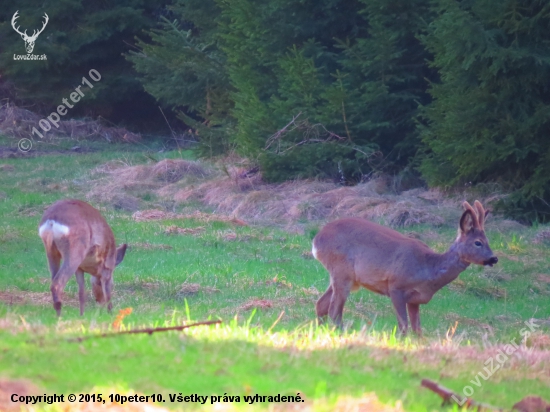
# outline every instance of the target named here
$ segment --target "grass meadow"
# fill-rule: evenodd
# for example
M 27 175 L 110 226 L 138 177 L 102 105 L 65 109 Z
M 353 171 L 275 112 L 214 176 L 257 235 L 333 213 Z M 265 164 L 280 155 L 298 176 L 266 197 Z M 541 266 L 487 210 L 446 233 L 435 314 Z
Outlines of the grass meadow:
M 88 300 L 84 316 L 79 317 L 76 280 L 72 278 L 66 286 L 62 316 L 56 317 L 49 292 L 50 276 L 37 227 L 43 210 L 55 200 L 72 197 L 86 200 L 94 182 L 93 170 L 116 160 L 135 166 L 166 158 L 192 158 L 188 151 L 168 151 L 160 153 L 144 147 L 90 144 L 80 153 L 71 152 L 66 144 L 43 148 L 39 156 L 0 158 L 0 408 L 21 410 L 7 400 L 12 393 L 27 395 L 52 394 L 110 394 L 160 394 L 165 402 L 151 404 L 149 409 L 192 410 L 436 411 L 459 410 L 456 406 L 442 406 L 439 396 L 419 386 L 422 379 L 431 379 L 461 394 L 466 384 L 473 388 L 472 399 L 507 409 L 527 395 L 538 395 L 550 401 L 550 265 L 546 227 L 521 227 L 495 217 L 487 222 L 487 236 L 500 262 L 492 268 L 470 267 L 421 309 L 424 337 L 401 337 L 395 335 L 396 319 L 389 299 L 364 290 L 351 294 L 344 310 L 345 331 L 336 331 L 330 324 L 317 325 L 313 305 L 328 285 L 328 272 L 310 255 L 311 240 L 325 220 L 301 219 L 301 230 L 290 230 L 282 224 L 254 223 L 243 226 L 229 220 L 179 218 L 136 221 L 128 209 L 92 201 L 100 209 L 112 228 L 118 243 L 130 244 L 125 259 L 114 273 L 115 285 L 112 314 L 93 301 L 87 275 Z M 456 209 L 454 221 L 436 228 L 425 223 L 397 230 L 413 232 L 434 249 L 443 252 L 455 238 L 460 210 Z M 111 331 L 182 325 L 193 322 L 220 319 L 221 325 L 195 327 L 183 331 L 96 338 L 75 342 L 70 339 Z M 199 210 L 206 215 L 217 211 L 193 199 L 175 204 L 144 192 L 140 200 L 151 207 L 177 213 Z M 84 403 L 38 404 L 32 410 L 57 411 L 120 408 L 115 410 L 143 410 L 145 404 L 112 405 L 110 401 L 100 405 Z M 514 340 L 519 348 L 487 380 L 471 383 L 504 346 Z M 244 395 L 299 396 L 305 402 L 293 403 L 244 402 Z M 171 402 L 170 395 L 220 396 L 219 402 Z M 528 337 L 519 334 L 529 320 L 539 326 Z M 240 402 L 224 402 L 223 396 L 240 396 Z M 121 320 L 120 312 L 128 308 L 132 311 Z M 5 137 L 0 145 L 13 145 Z

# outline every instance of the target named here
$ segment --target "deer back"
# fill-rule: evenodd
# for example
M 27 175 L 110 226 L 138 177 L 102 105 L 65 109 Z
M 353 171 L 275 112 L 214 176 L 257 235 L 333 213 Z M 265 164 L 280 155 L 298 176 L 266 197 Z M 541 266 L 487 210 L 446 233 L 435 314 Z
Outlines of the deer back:
M 345 218 L 327 224 L 316 236 L 313 243 L 313 252 L 316 258 L 327 267 L 334 266 L 335 262 L 344 262 L 352 267 L 358 276 L 379 277 L 387 278 L 402 273 L 424 273 L 423 269 L 429 262 L 428 257 L 434 253 L 427 245 L 418 240 L 407 237 L 394 230 L 360 218 Z
M 77 242 L 84 245 L 88 252 L 83 266 L 92 266 L 102 262 L 106 268 L 114 269 L 117 258 L 116 246 L 113 232 L 99 211 L 81 200 L 68 199 L 59 201 L 50 206 L 45 212 L 39 224 L 39 233 L 42 238 L 49 236 L 61 252 Z

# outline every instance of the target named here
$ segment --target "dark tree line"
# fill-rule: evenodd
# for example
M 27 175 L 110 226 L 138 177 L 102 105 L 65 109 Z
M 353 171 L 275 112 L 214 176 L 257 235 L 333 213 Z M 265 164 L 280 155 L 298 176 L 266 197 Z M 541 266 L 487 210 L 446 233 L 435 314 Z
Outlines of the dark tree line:
M 17 2 L 3 1 L 0 10 L 0 98 L 8 97 L 15 102 L 37 112 L 48 114 L 82 82 L 82 77 L 87 75 L 90 69 L 95 69 L 103 76 L 93 89 L 83 88 L 86 98 L 72 109 L 68 116 L 102 116 L 114 122 L 121 122 L 142 128 L 147 126 L 149 122 L 145 120 L 154 108 L 155 119 L 162 119 L 154 98 L 145 92 L 130 62 L 125 60 L 123 54 L 132 48 L 138 35 L 147 38 L 145 33 L 156 25 L 165 7 L 152 0 L 121 0 L 116 2 L 94 1 L 52 1 L 22 0 Z M 37 39 L 33 54 L 47 56 L 47 60 L 25 61 L 15 61 L 13 55 L 25 55 L 24 42 L 12 27 L 11 19 L 18 10 L 17 25 L 29 34 L 42 26 L 44 12 L 49 16 L 49 22 Z
M 50 13 L 68 18 L 70 24 L 52 30 L 46 52 L 52 56 L 47 63 L 23 70 L 9 61 L 17 42 L 1 43 L 0 73 L 23 89 L 20 98 L 49 98 L 64 87 L 71 88 L 62 80 L 93 64 L 107 79 L 95 102 L 114 107 L 116 101 L 139 103 L 149 95 L 199 133 L 198 153 L 213 156 L 233 149 L 260 164 L 265 179 L 276 181 L 299 177 L 328 177 L 351 183 L 377 172 L 423 177 L 430 185 L 447 186 L 495 182 L 503 191 L 512 193 L 503 204 L 507 212 L 528 221 L 550 219 L 550 3 L 542 0 L 314 0 L 178 0 L 161 5 L 146 0 L 126 0 L 115 5 L 56 7 L 51 3 Z M 1 37 L 17 38 L 9 24 L 11 10 L 2 10 Z M 36 1 L 27 2 L 30 11 Z

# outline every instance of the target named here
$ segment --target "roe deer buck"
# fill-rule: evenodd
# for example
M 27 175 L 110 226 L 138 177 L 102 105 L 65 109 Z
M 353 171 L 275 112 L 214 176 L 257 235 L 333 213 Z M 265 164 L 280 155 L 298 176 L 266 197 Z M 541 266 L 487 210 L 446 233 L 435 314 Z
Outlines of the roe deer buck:
M 126 243 L 116 248 L 113 232 L 98 210 L 83 201 L 67 199 L 56 202 L 45 211 L 39 225 L 39 234 L 44 244 L 52 279 L 51 289 L 54 307 L 59 317 L 61 313 L 61 293 L 70 277 L 75 274 L 79 289 L 80 316 L 84 314 L 85 298 L 85 285 L 84 272 L 91 274 L 92 288 L 96 301 L 100 303 L 108 303 L 108 311 L 112 310 L 111 295 L 113 284 L 112 274 L 114 269 L 123 259 L 127 248 Z M 60 260 L 64 261 L 60 267 Z
M 484 230 L 484 223 L 487 213 L 480 202 L 476 200 L 473 207 L 467 202 L 463 203 L 465 210 L 460 220 L 458 236 L 447 252 L 440 254 L 433 251 L 421 241 L 407 237 L 391 229 L 360 218 L 345 218 L 327 224 L 314 238 L 312 252 L 315 258 L 321 262 L 330 274 L 330 284 L 327 290 L 315 305 L 318 318 L 323 318 L 328 314 L 337 325 L 341 326 L 343 309 L 350 292 L 357 289 L 361 286 L 374 292 L 390 297 L 395 308 L 400 331 L 406 335 L 408 327 L 407 308 L 413 329 L 417 334 L 421 335 L 419 305 L 428 303 L 436 292 L 453 280 L 472 263 L 491 266 L 499 261 L 489 246 Z

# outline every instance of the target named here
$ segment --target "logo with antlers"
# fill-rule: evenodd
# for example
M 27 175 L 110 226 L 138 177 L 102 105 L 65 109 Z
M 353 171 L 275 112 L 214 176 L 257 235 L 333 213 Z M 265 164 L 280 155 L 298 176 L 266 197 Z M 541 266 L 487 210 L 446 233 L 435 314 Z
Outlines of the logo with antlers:
M 16 21 L 18 17 L 18 11 L 16 11 L 12 18 L 11 23 L 14 30 L 19 34 L 20 34 L 25 43 L 25 47 L 28 54 L 32 53 L 34 48 L 35 42 L 40 33 L 44 30 L 49 20 L 48 14 L 44 13 L 44 20 L 42 28 L 39 30 L 34 30 L 31 36 L 26 35 L 27 29 L 24 33 L 19 30 L 19 26 L 16 27 Z

